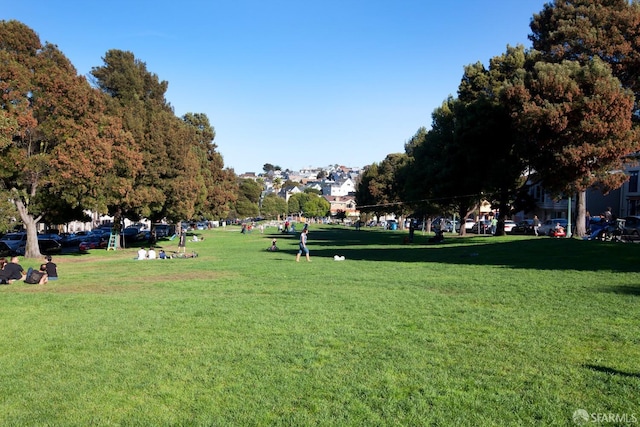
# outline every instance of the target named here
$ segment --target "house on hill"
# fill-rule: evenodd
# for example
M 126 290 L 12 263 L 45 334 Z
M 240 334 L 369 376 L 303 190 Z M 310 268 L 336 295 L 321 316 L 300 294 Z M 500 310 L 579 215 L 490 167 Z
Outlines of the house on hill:
M 322 185 L 322 194 L 330 196 L 346 196 L 355 193 L 355 185 L 354 181 L 350 178 L 333 181 L 324 181 Z
M 346 212 L 347 217 L 354 216 L 358 216 L 359 214 L 354 196 L 351 195 L 341 196 L 323 195 L 323 198 L 329 202 L 330 206 L 330 212 L 331 216 L 334 216 L 340 211 Z

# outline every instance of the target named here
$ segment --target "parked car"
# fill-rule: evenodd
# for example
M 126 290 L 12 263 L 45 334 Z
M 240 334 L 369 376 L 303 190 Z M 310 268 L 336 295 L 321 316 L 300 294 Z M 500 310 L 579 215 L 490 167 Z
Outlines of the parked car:
M 444 222 L 444 232 L 458 232 L 460 228 L 460 224 L 457 220 L 455 221 L 451 219 L 446 219 L 445 217 Z M 432 222 L 432 230 L 436 231 L 440 230 L 442 218 L 437 216 Z
M 491 220 L 481 220 L 480 222 L 474 223 L 470 231 L 473 233 L 480 234 L 491 234 Z
M 546 220 L 542 223 L 538 229 L 538 235 L 543 236 L 555 236 L 555 229 L 558 224 L 566 230 L 568 222 L 567 219 L 559 218 L 554 219 L 550 219 Z
M 514 221 L 510 220 L 505 220 L 504 225 L 504 230 L 505 232 L 510 234 L 515 226 L 516 226 L 516 223 Z
M 510 234 L 528 235 L 532 235 L 535 234 L 533 227 L 533 220 L 531 219 L 528 219 L 521 221 L 518 223 L 511 229 Z
M 633 238 L 640 238 L 640 216 L 628 216 L 623 218 L 620 222 L 624 222 L 622 235 L 630 236 Z
M 17 253 L 9 247 L 5 242 L 0 241 L 0 257 L 9 257 L 15 254 Z
M 42 238 L 38 235 L 38 244 L 41 255 L 42 254 L 48 255 L 60 253 L 62 249 L 62 245 L 59 240 L 48 238 Z M 26 250 L 26 244 L 16 249 L 16 255 L 24 255 Z
M 465 221 L 465 230 L 467 231 L 471 231 L 471 230 L 476 222 L 476 221 L 470 218 L 466 218 Z
M 171 224 L 164 224 L 158 223 L 160 224 L 154 224 L 153 227 L 154 231 L 155 230 L 157 240 L 158 239 L 163 238 L 167 238 L 175 234 L 175 225 Z
M 63 247 L 76 247 L 86 238 L 88 233 L 83 231 L 84 232 L 72 233 L 63 235 L 62 238 L 61 243 Z
M 123 229 L 122 233 L 126 241 L 130 242 L 141 241 L 149 236 L 145 233 L 149 230 L 144 230 L 138 226 L 130 226 Z
M 26 233 L 19 232 L 17 233 L 8 233 L 0 238 L 0 242 L 4 242 L 10 249 L 14 251 L 18 251 L 18 250 L 26 245 L 27 235 Z
M 108 240 L 99 235 L 94 234 L 89 236 L 79 244 L 79 250 L 84 252 L 93 249 L 102 249 L 107 248 Z

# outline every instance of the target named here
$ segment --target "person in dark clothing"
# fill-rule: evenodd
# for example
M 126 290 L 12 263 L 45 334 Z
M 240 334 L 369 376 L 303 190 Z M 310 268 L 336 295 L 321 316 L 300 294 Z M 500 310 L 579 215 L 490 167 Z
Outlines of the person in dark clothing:
M 58 280 L 57 266 L 56 264 L 52 262 L 52 257 L 48 254 L 45 258 L 46 263 L 42 264 L 40 268 L 40 271 L 42 271 L 46 273 L 48 278 L 48 280 Z
M 178 249 L 178 253 L 185 253 L 186 249 L 186 231 L 184 230 L 182 230 L 179 237 Z
M 8 280 L 6 272 L 4 268 L 7 264 L 7 260 L 3 257 L 1 258 L 0 259 L 0 285 L 5 285 L 9 283 Z
M 6 279 L 9 284 L 16 280 L 21 280 L 25 276 L 25 272 L 23 268 L 20 264 L 17 256 L 13 256 L 10 262 L 5 265 L 3 271 L 6 275 Z

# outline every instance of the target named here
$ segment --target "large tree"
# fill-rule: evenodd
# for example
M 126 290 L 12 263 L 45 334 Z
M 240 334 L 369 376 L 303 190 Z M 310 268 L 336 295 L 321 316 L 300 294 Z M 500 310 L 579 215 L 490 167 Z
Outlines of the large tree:
M 475 153 L 479 142 L 484 151 L 481 155 L 491 163 L 491 167 L 483 170 L 477 177 L 483 181 L 484 198 L 492 202 L 492 207 L 500 211 L 496 235 L 504 235 L 504 220 L 511 215 L 512 204 L 523 182 L 522 176 L 526 165 L 526 160 L 516 137 L 516 131 L 511 117 L 501 98 L 504 88 L 509 86 L 512 80 L 519 78 L 528 59 L 523 46 L 512 47 L 508 46 L 504 54 L 491 58 L 488 70 L 482 64 L 478 63 L 465 67 L 465 72 L 458 91 L 460 104 L 457 114 L 459 119 L 457 132 L 461 144 L 467 152 Z
M 407 187 L 412 201 L 421 199 L 433 209 L 437 206 L 445 211 L 450 209 L 458 213 L 462 220 L 472 213 L 484 191 L 483 171 L 484 159 L 489 157 L 487 146 L 474 139 L 467 131 L 473 124 L 467 122 L 468 117 L 464 113 L 464 105 L 458 100 L 450 97 L 432 113 L 432 127 L 420 142 L 412 146 L 413 159 L 409 164 Z M 465 228 L 460 226 L 460 233 L 465 234 Z
M 632 127 L 631 116 L 634 98 L 630 90 L 622 88 L 618 79 L 612 76 L 610 67 L 596 57 L 585 65 L 572 61 L 557 63 L 538 62 L 522 81 L 508 90 L 505 97 L 512 103 L 513 114 L 522 132 L 523 143 L 527 144 L 532 166 L 542 178 L 545 188 L 555 194 L 580 194 L 594 184 L 617 189 L 627 178 L 623 172 L 626 156 L 638 149 L 638 134 Z M 577 235 L 584 235 L 584 221 L 577 221 Z M 578 218 L 584 218 L 584 203 L 579 203 Z
M 406 177 L 405 172 L 405 166 L 409 160 L 408 156 L 404 153 L 395 153 L 387 155 L 382 162 L 373 164 L 367 167 L 361 177 L 359 182 L 356 187 L 356 203 L 360 211 L 365 212 L 374 212 L 378 217 L 384 214 L 392 213 L 400 217 L 410 213 L 410 205 L 403 203 Z
M 552 3 L 546 3 L 539 14 L 534 15 L 530 25 L 532 33 L 529 37 L 533 44 L 533 48 L 540 52 L 544 61 L 559 63 L 565 60 L 577 61 L 583 65 L 588 65 L 596 56 L 609 65 L 613 75 L 618 78 L 623 87 L 630 89 L 635 96 L 634 114 L 632 119 L 637 127 L 640 118 L 638 114 L 640 98 L 640 3 L 636 0 L 556 0 Z M 585 204 L 585 191 L 578 190 L 584 185 L 577 185 L 578 197 L 577 204 L 578 218 L 583 218 L 586 211 Z M 617 176 L 600 176 L 604 178 L 613 178 L 598 183 L 604 193 L 621 184 Z M 580 237 L 585 234 L 583 221 L 577 221 L 576 232 Z M 617 152 L 624 155 L 624 149 Z
M 118 230 L 124 217 L 136 220 L 144 216 L 154 216 L 153 212 L 161 211 L 166 199 L 167 189 L 172 183 L 168 176 L 178 170 L 198 165 L 190 152 L 185 156 L 176 149 L 171 151 L 178 142 L 174 140 L 180 133 L 171 109 L 164 97 L 168 85 L 167 81 L 160 81 L 156 75 L 148 71 L 145 63 L 135 58 L 133 53 L 117 50 L 109 50 L 103 58 L 104 66 L 93 67 L 91 73 L 95 85 L 110 98 L 110 114 L 121 119 L 125 130 L 133 136 L 127 148 L 136 155 L 136 160 L 121 163 L 121 174 L 117 187 L 111 187 L 106 195 L 109 214 L 114 215 L 114 228 Z M 170 161 L 177 158 L 192 164 L 178 167 Z M 193 200 L 193 192 L 191 198 L 185 200 Z
M 360 175 L 359 180 L 356 186 L 356 202 L 358 210 L 363 213 L 371 213 L 378 217 L 379 217 L 385 213 L 383 206 L 379 203 L 378 197 L 374 196 L 376 185 L 376 181 L 378 177 L 378 164 L 374 162 L 370 165 L 366 166 Z
M 47 211 L 50 200 L 61 199 L 73 208 L 81 205 L 91 207 L 99 203 L 106 173 L 114 168 L 113 140 L 123 141 L 129 137 L 121 131 L 117 121 L 105 115 L 105 109 L 102 95 L 90 87 L 85 78 L 77 75 L 76 70 L 55 45 L 41 42 L 33 30 L 16 21 L 0 21 L 0 126 L 2 137 L 0 141 L 0 181 L 3 188 L 8 191 L 28 234 L 25 257 L 40 258 L 37 237 L 37 225 Z
M 106 53 L 103 66 L 91 69 L 96 84 L 111 100 L 111 113 L 121 119 L 125 128 L 133 137 L 131 148 L 138 156 L 135 162 L 129 163 L 130 173 L 119 174 L 121 187 L 126 188 L 126 193 L 115 188 L 109 194 L 108 212 L 116 217 L 115 222 L 118 226 L 120 216 L 135 220 L 145 216 L 154 221 L 165 219 L 177 222 L 181 219 L 223 217 L 227 215 L 231 202 L 235 200 L 237 186 L 234 172 L 224 168 L 223 160 L 214 143 L 215 131 L 205 114 L 189 113 L 180 118 L 176 117 L 172 108 L 165 98 L 168 83 L 159 79 L 157 75 L 148 71 L 145 63 L 135 58 L 131 52 L 111 50 Z
M 250 179 L 238 179 L 238 191 L 237 198 L 235 202 L 235 212 L 239 218 L 256 217 L 259 213 L 259 202 L 263 187 L 254 180 Z
M 288 202 L 288 212 L 292 214 L 301 214 L 308 218 L 313 218 L 324 217 L 328 215 L 330 210 L 330 203 L 323 198 L 323 197 L 316 194 L 308 193 L 297 193 L 291 196 Z
M 618 78 L 623 86 L 632 90 L 636 97 L 636 102 L 640 102 L 640 27 L 640 3 L 636 0 L 555 0 L 544 5 L 541 12 L 534 15 L 530 25 L 532 33 L 529 37 L 533 44 L 533 48 L 541 53 L 544 61 L 557 63 L 567 60 L 574 60 L 584 65 L 597 56 L 611 66 L 613 75 Z
M 281 215 L 285 215 L 288 209 L 287 202 L 282 198 L 278 196 L 274 193 L 269 193 L 263 198 L 260 210 L 262 216 L 269 219 L 279 219 Z

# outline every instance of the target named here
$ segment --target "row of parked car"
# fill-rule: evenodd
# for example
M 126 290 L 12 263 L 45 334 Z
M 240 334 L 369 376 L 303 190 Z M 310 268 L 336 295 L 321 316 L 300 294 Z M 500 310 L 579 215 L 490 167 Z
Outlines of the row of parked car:
M 38 234 L 38 245 L 42 254 L 57 254 L 68 248 L 72 250 L 87 251 L 93 249 L 102 249 L 107 247 L 112 231 L 111 226 L 105 226 L 88 231 L 82 231 L 75 233 L 60 234 L 56 233 Z M 27 236 L 25 232 L 11 232 L 0 237 L 0 256 L 24 255 L 25 251 Z M 140 224 L 126 227 L 121 233 L 126 243 L 133 243 L 139 241 L 150 240 L 150 231 Z M 157 224 L 154 227 L 157 239 L 171 237 L 175 232 L 175 225 Z
M 504 225 L 504 231 L 508 234 L 534 235 L 533 220 L 527 219 L 517 223 L 511 220 L 505 220 Z M 485 219 L 476 222 L 474 219 L 467 218 L 464 225 L 467 233 L 484 234 L 491 234 L 491 220 Z M 553 235 L 557 224 L 566 229 L 567 225 L 567 219 L 550 219 L 541 223 L 538 230 L 538 235 Z M 456 221 L 445 219 L 444 221 L 445 231 L 452 232 L 455 228 L 455 232 L 459 232 L 460 224 Z M 433 223 L 435 229 L 439 229 L 441 223 L 438 217 Z

